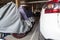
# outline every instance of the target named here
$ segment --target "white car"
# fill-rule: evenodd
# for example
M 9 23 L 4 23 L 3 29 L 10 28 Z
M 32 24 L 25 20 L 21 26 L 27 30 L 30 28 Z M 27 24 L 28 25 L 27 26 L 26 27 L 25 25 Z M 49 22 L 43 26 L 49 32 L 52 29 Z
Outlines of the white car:
M 51 2 L 53 1 L 46 3 L 42 9 L 41 13 L 40 22 L 40 31 L 44 37 L 45 39 L 49 39 L 60 40 L 60 2 Z

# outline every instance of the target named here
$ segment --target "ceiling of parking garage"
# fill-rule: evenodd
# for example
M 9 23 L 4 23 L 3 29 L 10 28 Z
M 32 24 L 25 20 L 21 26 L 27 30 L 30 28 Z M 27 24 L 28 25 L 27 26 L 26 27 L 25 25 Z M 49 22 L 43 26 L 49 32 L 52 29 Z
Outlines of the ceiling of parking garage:
M 26 2 L 35 1 L 49 1 L 47 0 L 19 0 L 22 1 L 28 1 Z M 16 0 L 0 0 L 0 3 L 5 2 L 14 1 Z
M 47 0 L 19 0 L 22 1 L 49 1 Z
M 14 1 L 15 3 L 15 0 L 0 0 L 0 6 L 2 3 L 2 5 L 11 1 Z M 35 1 L 49 1 L 47 0 L 19 0 L 22 1 L 28 2 Z
M 0 0 L 0 6 L 2 6 L 11 1 L 15 2 L 15 0 Z M 33 3 L 33 2 L 36 3 L 35 1 L 38 1 L 36 2 L 40 1 L 49 1 L 47 0 L 20 0 L 18 1 L 23 1 Z M 41 6 L 43 5 L 39 6 L 39 7 L 43 7 Z M 44 3 L 45 2 L 41 3 L 44 4 Z M 39 2 L 39 3 L 40 3 L 41 2 Z

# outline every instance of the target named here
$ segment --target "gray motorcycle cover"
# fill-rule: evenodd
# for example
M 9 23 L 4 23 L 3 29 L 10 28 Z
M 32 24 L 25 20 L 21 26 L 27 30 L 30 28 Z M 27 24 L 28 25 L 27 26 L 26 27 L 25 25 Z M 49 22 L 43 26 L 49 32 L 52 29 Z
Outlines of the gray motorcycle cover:
M 30 31 L 30 27 L 26 25 L 23 25 L 23 23 L 21 19 L 21 16 L 19 12 L 17 7 L 16 6 L 13 2 L 10 2 L 8 3 L 2 7 L 0 9 L 0 32 L 5 33 L 24 33 L 28 31 L 29 29 Z

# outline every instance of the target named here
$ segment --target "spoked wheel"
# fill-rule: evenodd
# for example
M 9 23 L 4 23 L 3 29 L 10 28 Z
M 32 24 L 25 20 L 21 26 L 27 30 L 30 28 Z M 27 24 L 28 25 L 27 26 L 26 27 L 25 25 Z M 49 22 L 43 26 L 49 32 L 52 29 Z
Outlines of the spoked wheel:
M 17 33 L 13 33 L 12 36 L 19 39 L 25 37 L 26 34 L 24 33 L 19 34 Z

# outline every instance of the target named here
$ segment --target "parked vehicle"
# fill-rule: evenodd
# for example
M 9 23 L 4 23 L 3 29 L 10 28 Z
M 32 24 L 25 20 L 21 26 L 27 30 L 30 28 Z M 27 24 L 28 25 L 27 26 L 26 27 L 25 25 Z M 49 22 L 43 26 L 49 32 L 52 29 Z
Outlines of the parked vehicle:
M 50 1 L 46 3 L 43 7 L 41 12 L 40 23 L 40 31 L 44 37 L 45 39 L 49 39 L 60 40 L 60 1 L 58 0 L 52 0 L 54 1 Z

